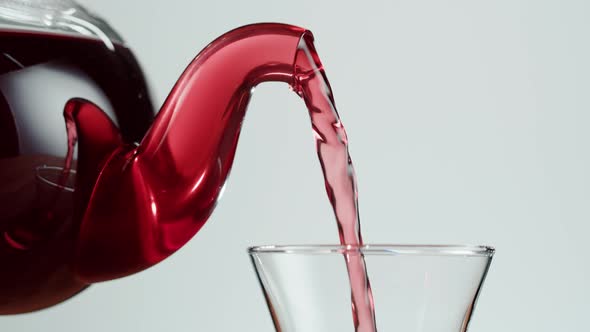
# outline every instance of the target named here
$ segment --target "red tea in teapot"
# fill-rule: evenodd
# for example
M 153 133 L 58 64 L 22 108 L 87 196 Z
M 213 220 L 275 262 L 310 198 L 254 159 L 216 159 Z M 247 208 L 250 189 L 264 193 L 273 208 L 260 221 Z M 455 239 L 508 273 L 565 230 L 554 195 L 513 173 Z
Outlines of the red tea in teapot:
M 91 283 L 121 277 L 140 271 L 159 262 L 183 246 L 204 224 L 213 210 L 232 165 L 242 123 L 253 87 L 265 81 L 279 81 L 287 83 L 303 98 L 309 111 L 318 154 L 324 175 L 326 189 L 336 217 L 342 244 L 357 245 L 362 243 L 358 216 L 356 182 L 345 131 L 336 110 L 333 95 L 322 65 L 315 50 L 311 33 L 300 28 L 279 24 L 257 24 L 236 29 L 219 38 L 202 51 L 187 68 L 176 84 L 147 134 L 138 146 L 122 144 L 116 127 L 96 105 L 80 99 L 73 100 L 65 107 L 70 138 L 79 138 L 78 179 L 77 188 L 93 187 L 91 193 L 82 193 L 85 210 L 80 229 L 75 263 L 77 275 Z M 372 296 L 363 257 L 359 255 L 347 255 L 346 262 L 351 283 L 352 306 L 356 331 L 375 331 Z
M 37 71 L 36 66 L 61 65 L 84 77 L 104 100 L 93 100 L 72 90 L 64 91 L 62 124 L 56 127 L 55 135 L 69 139 L 53 150 L 43 145 L 50 137 L 37 139 L 36 132 L 20 131 L 19 117 L 30 110 L 7 108 L 5 117 L 14 116 L 13 135 L 2 139 L 12 144 L 2 162 L 7 162 L 3 176 L 11 169 L 20 169 L 31 178 L 40 163 L 61 162 L 65 169 L 52 180 L 41 177 L 42 188 L 53 182 L 53 190 L 26 189 L 16 201 L 15 189 L 7 190 L 3 207 L 14 213 L 14 206 L 22 206 L 20 212 L 3 221 L 0 257 L 11 272 L 0 277 L 0 287 L 14 287 L 0 290 L 0 313 L 23 312 L 57 303 L 92 283 L 126 276 L 154 265 L 175 252 L 194 236 L 211 215 L 231 168 L 243 120 L 253 87 L 265 81 L 284 81 L 304 100 L 308 109 L 328 195 L 336 216 L 341 244 L 362 245 L 358 215 L 356 182 L 345 131 L 337 113 L 332 92 L 309 31 L 285 24 L 257 24 L 236 29 L 222 36 L 203 50 L 186 69 L 149 128 L 151 109 L 140 72 L 130 53 L 124 47 L 113 45 L 110 51 L 97 41 L 14 33 L 5 35 L 5 60 L 10 69 L 0 78 L 0 87 L 5 76 L 28 70 Z M 345 256 L 351 284 L 352 308 L 356 331 L 367 332 L 376 331 L 372 297 L 363 257 L 359 255 Z M 37 128 L 46 126 L 45 116 L 54 117 L 62 113 L 40 107 L 36 114 Z M 77 169 L 74 189 L 66 185 L 70 167 Z M 20 91 L 20 99 L 36 99 L 33 90 L 28 94 Z M 2 91 L 9 106 L 14 94 Z M 25 142 L 35 139 L 28 150 L 21 150 Z M 76 141 L 78 150 L 76 164 L 73 158 Z M 48 193 L 49 197 L 35 197 L 41 192 Z M 64 147 L 69 147 L 66 160 Z
M 0 263 L 3 267 L 0 276 L 0 315 L 30 311 L 60 302 L 83 289 L 87 283 L 76 280 L 71 271 L 71 264 L 77 232 L 77 222 L 71 219 L 74 209 L 72 192 L 66 189 L 73 188 L 73 182 L 64 183 L 65 188 L 60 188 L 58 179 L 59 167 L 63 167 L 67 146 L 66 130 L 63 115 L 64 104 L 73 97 L 83 97 L 101 106 L 118 127 L 123 140 L 129 142 L 140 141 L 152 122 L 154 112 L 142 73 L 132 53 L 124 46 L 91 38 L 75 37 L 59 34 L 0 30 Z

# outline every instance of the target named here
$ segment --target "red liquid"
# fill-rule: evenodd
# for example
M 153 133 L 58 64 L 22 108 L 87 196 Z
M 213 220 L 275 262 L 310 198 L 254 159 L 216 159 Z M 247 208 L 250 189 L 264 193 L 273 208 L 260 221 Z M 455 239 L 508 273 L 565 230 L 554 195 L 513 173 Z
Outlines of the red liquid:
M 334 98 L 327 78 L 313 45 L 302 43 L 299 51 L 301 59 L 305 59 L 306 67 L 311 69 L 296 76 L 296 91 L 304 99 L 310 115 L 316 143 L 317 152 L 321 165 L 324 177 L 326 190 L 337 221 L 341 245 L 362 245 L 362 241 L 358 205 L 358 196 L 355 172 L 348 149 L 348 141 L 346 133 L 335 106 Z M 358 253 L 345 254 L 351 289 L 353 319 L 356 332 L 371 332 L 376 330 L 373 300 L 372 293 L 363 256 Z
M 144 269 L 167 257 L 187 242 L 206 221 L 213 210 L 232 164 L 246 107 L 253 87 L 264 81 L 282 81 L 288 83 L 304 100 L 308 108 L 317 142 L 317 150 L 324 174 L 327 192 L 337 219 L 341 244 L 361 245 L 355 176 L 348 150 L 346 134 L 337 114 L 328 81 L 312 43 L 312 36 L 299 28 L 274 24 L 267 24 L 240 28 L 221 37 L 202 52 L 188 67 L 172 91 L 150 130 L 139 147 L 125 145 L 110 149 L 118 143 L 116 127 L 95 106 L 82 100 L 74 100 L 66 113 L 74 122 L 80 141 L 80 162 L 91 166 L 87 171 L 79 164 L 78 172 L 88 174 L 89 183 L 94 183 L 98 170 L 92 167 L 102 160 L 106 161 L 91 195 L 81 229 L 77 265 L 79 275 L 91 282 L 121 277 Z M 350 278 L 353 316 L 356 330 L 362 332 L 376 331 L 372 297 L 363 257 L 356 253 L 345 256 Z M 82 154 L 99 158 L 87 164 Z M 96 130 L 95 126 L 102 126 L 103 130 Z
M 116 44 L 113 52 L 98 40 L 47 34 L 12 31 L 0 31 L 0 265 L 0 314 L 12 314 L 41 309 L 63 301 L 87 287 L 87 283 L 77 279 L 72 268 L 80 218 L 73 218 L 75 197 L 62 187 L 66 184 L 67 174 L 49 179 L 44 174 L 37 174 L 36 168 L 43 165 L 64 166 L 67 139 L 63 119 L 63 111 L 66 101 L 73 97 L 83 96 L 93 101 L 110 107 L 112 117 L 118 124 L 121 135 L 129 142 L 140 141 L 153 120 L 154 111 L 148 96 L 143 76 L 133 56 L 127 48 Z M 53 185 L 45 183 L 42 179 L 53 181 Z
M 40 234 L 58 248 L 57 244 L 67 246 L 57 256 L 67 270 L 61 274 L 71 278 L 70 286 L 78 290 L 88 283 L 123 277 L 154 265 L 179 249 L 201 228 L 212 212 L 231 168 L 243 119 L 253 86 L 266 81 L 280 81 L 288 83 L 304 100 L 308 108 L 317 142 L 317 151 L 324 174 L 326 189 L 337 220 L 341 243 L 353 245 L 361 244 L 355 176 L 348 150 L 346 133 L 337 113 L 328 81 L 314 48 L 311 34 L 300 28 L 278 24 L 260 24 L 237 29 L 219 38 L 200 53 L 181 76 L 140 145 L 130 144 L 144 128 L 141 121 L 126 132 L 121 119 L 118 126 L 92 102 L 76 98 L 70 99 L 64 110 L 70 151 L 66 166 L 72 162 L 74 142 L 79 141 L 74 206 L 69 212 L 72 226 L 66 234 L 57 238 L 49 232 Z M 351 287 L 352 307 L 355 329 L 360 332 L 376 331 L 371 291 L 363 257 L 355 254 L 345 256 Z M 47 254 L 33 251 L 34 246 L 16 249 L 7 242 L 1 252 L 12 265 L 22 264 L 19 252 L 29 253 L 37 259 Z M 27 287 L 33 290 L 36 285 L 45 282 L 37 279 L 18 288 L 21 292 Z M 145 108 L 135 107 L 120 111 L 146 113 Z M 4 286 L 18 282 L 14 278 L 5 280 Z M 81 55 L 69 50 L 73 59 Z M 137 96 L 129 92 L 128 97 Z

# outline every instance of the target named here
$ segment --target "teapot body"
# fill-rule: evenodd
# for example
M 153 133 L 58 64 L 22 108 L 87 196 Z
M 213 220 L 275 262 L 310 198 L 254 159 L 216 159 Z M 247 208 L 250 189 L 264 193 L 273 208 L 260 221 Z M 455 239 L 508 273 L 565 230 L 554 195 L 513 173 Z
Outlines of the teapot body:
M 0 276 L 0 314 L 13 314 L 33 311 L 59 303 L 83 290 L 88 285 L 74 276 L 71 265 L 81 217 L 75 213 L 74 192 L 76 161 L 75 153 L 72 170 L 64 182 L 61 178 L 68 146 L 68 137 L 63 113 L 66 102 L 72 98 L 83 98 L 97 104 L 118 128 L 123 141 L 130 144 L 140 141 L 153 121 L 154 110 L 142 72 L 134 56 L 121 39 L 108 25 L 71 1 L 47 1 L 0 2 L 0 262 L 3 267 Z
M 236 28 L 219 37 L 200 52 L 185 69 L 155 118 L 143 75 L 132 54 L 111 27 L 68 0 L 0 1 L 0 220 L 0 261 L 5 272 L 0 275 L 0 315 L 33 311 L 57 304 L 79 292 L 92 283 L 124 277 L 145 270 L 170 256 L 187 243 L 203 226 L 215 208 L 231 169 L 243 121 L 252 91 L 258 84 L 271 81 L 287 83 L 305 101 L 311 116 L 322 113 L 314 101 L 333 106 L 327 80 L 318 83 L 322 94 L 318 100 L 305 87 L 317 77 L 326 78 L 313 44 L 313 34 L 304 28 L 278 23 L 259 23 Z M 342 133 L 338 121 L 330 118 L 327 126 L 331 142 L 341 142 Z M 334 107 L 326 106 L 328 117 L 336 115 Z

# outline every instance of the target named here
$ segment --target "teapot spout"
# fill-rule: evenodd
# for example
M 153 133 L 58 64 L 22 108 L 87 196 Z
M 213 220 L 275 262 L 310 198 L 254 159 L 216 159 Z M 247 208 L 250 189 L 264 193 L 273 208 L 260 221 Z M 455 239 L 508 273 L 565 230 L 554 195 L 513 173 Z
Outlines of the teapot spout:
M 297 92 L 297 76 L 308 69 L 305 61 L 299 61 L 301 51 L 313 52 L 313 38 L 310 32 L 298 27 L 282 24 L 267 23 L 245 26 L 226 33 L 205 48 L 188 66 L 171 92 L 150 129 L 139 146 L 123 146 L 115 139 L 108 141 L 95 159 L 82 153 L 84 146 L 80 146 L 79 164 L 85 163 L 81 158 L 89 159 L 86 165 L 105 165 L 91 175 L 95 178 L 82 219 L 76 253 L 75 268 L 79 279 L 90 283 L 122 277 L 145 269 L 168 257 L 194 236 L 207 220 L 214 208 L 232 166 L 241 126 L 252 91 L 257 84 L 268 81 L 288 82 Z M 111 145 L 116 141 L 118 148 Z

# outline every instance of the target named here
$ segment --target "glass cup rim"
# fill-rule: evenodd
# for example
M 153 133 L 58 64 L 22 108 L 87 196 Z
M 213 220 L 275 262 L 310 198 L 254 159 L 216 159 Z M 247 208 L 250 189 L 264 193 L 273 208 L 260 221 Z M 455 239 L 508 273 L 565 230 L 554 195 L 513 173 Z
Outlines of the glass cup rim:
M 298 244 L 294 245 L 264 245 L 248 247 L 247 251 L 249 255 L 270 254 L 318 254 L 322 255 L 329 254 L 351 254 L 376 255 L 407 256 L 439 256 L 484 257 L 492 257 L 495 252 L 495 248 L 491 246 L 479 245 L 461 245 L 439 244 L 374 244 L 352 245 L 308 244 Z
M 40 174 L 42 170 L 43 171 L 49 170 L 50 171 L 63 171 L 65 168 L 58 166 L 40 165 L 35 168 L 36 178 L 40 181 L 52 187 L 60 188 L 68 192 L 74 192 L 75 188 L 67 185 L 61 186 L 57 183 L 51 180 Z M 69 176 L 76 175 L 76 169 L 70 169 L 68 175 Z

